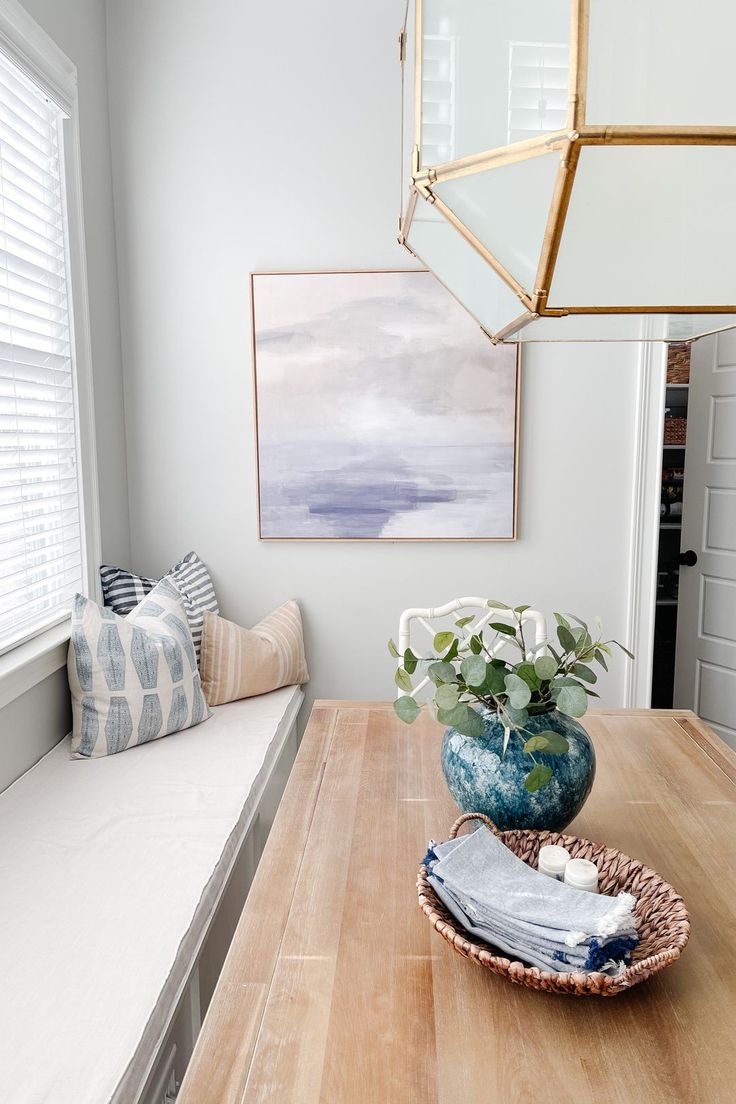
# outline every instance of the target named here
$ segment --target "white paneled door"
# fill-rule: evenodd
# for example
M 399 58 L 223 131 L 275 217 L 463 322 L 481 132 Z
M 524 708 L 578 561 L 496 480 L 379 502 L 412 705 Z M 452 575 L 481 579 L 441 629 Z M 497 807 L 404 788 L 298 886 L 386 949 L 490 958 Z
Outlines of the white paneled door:
M 696 341 L 692 349 L 684 494 L 675 685 L 675 706 L 695 709 L 731 746 L 736 747 L 736 331 L 729 331 Z

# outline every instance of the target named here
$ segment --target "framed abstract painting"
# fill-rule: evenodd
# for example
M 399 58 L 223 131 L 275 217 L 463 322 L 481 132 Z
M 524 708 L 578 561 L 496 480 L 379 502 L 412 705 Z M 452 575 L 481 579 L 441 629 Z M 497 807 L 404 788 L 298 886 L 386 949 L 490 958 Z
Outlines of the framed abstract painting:
M 518 461 L 519 373 L 517 346 L 493 345 L 470 316 L 426 270 L 306 273 L 254 273 L 251 284 L 260 538 L 270 540 L 513 540 L 516 534 L 516 492 Z

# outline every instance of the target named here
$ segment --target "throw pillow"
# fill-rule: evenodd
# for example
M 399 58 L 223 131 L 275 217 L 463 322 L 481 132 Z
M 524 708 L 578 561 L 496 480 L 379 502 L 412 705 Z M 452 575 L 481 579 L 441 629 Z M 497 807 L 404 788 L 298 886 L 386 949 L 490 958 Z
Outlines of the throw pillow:
M 302 623 L 299 607 L 293 599 L 280 607 L 251 629 L 244 628 L 209 612 L 205 612 L 200 666 L 204 695 L 210 706 L 269 692 L 285 685 L 303 684 L 309 680 L 304 650 Z
M 79 759 L 113 754 L 198 724 L 211 715 L 204 699 L 192 639 L 180 593 L 171 581 L 163 578 L 125 619 L 79 594 L 74 599 L 68 661 L 73 716 L 72 755 Z
M 203 614 L 207 610 L 218 614 L 219 609 L 213 584 L 207 567 L 193 550 L 162 576 L 171 580 L 180 592 L 184 604 L 198 660 L 200 652 Z M 126 615 L 156 586 L 156 580 L 138 575 L 130 571 L 118 567 L 103 565 L 100 570 L 104 604 L 122 616 Z

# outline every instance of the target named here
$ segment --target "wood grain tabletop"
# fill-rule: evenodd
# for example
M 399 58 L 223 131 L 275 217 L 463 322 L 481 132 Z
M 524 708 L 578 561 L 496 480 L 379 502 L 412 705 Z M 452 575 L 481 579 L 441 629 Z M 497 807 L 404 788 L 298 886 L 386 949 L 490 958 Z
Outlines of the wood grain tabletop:
M 603 710 L 583 718 L 596 747 L 598 767 L 592 795 L 568 831 L 605 842 L 657 869 L 684 897 L 692 916 L 692 937 L 680 961 L 632 991 L 610 999 L 561 996 L 520 988 L 460 957 L 436 934 L 418 908 L 414 883 L 428 838 L 445 838 L 457 811 L 444 784 L 439 762 L 440 728 L 425 715 L 409 728 L 396 719 L 388 703 L 317 701 L 178 1099 L 178 1104 L 516 1104 L 667 1104 L 729 1104 L 736 1099 L 736 865 L 736 755 L 690 712 Z

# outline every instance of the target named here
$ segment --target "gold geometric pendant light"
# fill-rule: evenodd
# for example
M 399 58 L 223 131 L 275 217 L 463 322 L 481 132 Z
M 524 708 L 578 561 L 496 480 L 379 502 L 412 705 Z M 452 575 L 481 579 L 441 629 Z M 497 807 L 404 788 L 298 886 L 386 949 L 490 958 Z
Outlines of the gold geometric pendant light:
M 732 56 L 736 33 L 735 0 L 430 0 L 409 0 L 400 41 L 402 72 L 402 195 L 410 194 L 400 219 L 399 240 L 465 305 L 493 341 L 606 340 L 686 340 L 736 325 L 736 86 Z

